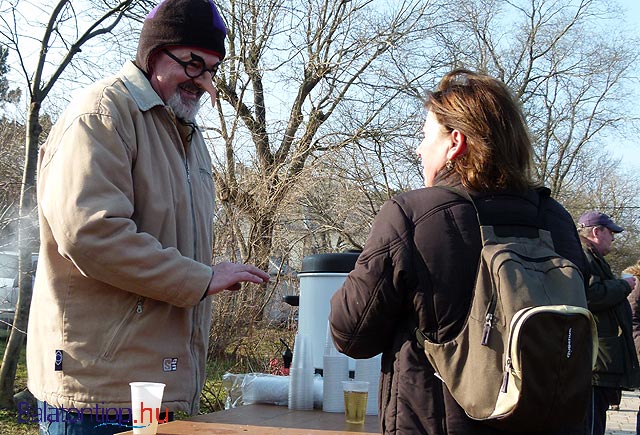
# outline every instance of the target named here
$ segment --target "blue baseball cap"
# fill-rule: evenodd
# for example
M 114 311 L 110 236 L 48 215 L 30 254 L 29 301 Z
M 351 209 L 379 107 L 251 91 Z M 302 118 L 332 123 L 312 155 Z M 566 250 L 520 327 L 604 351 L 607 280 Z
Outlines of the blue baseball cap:
M 609 216 L 603 213 L 595 211 L 591 211 L 585 213 L 580 216 L 578 223 L 581 228 L 587 227 L 598 226 L 602 226 L 606 227 L 615 233 L 619 233 L 623 231 L 623 228 L 615 224 Z

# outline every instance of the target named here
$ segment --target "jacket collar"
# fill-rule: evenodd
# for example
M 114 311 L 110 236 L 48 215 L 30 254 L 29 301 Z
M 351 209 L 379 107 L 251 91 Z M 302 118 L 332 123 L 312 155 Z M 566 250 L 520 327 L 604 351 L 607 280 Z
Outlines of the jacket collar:
M 436 176 L 434 183 L 435 186 L 446 186 L 461 190 L 465 190 L 474 198 L 490 197 L 498 195 L 506 195 L 516 197 L 520 197 L 527 200 L 532 203 L 537 207 L 539 203 L 539 195 L 550 196 L 550 190 L 546 187 L 541 186 L 533 188 L 523 192 L 510 189 L 502 191 L 479 191 L 477 192 L 466 188 L 462 183 L 460 175 L 452 169 L 443 168 Z
M 442 168 L 436 175 L 434 182 L 434 186 L 445 186 L 457 188 L 462 188 L 462 185 L 460 177 L 453 169 Z
M 149 81 L 142 71 L 131 61 L 127 61 L 123 66 L 119 73 L 119 76 L 135 102 L 141 111 L 146 111 L 158 105 L 162 106 L 166 105 L 152 87 Z

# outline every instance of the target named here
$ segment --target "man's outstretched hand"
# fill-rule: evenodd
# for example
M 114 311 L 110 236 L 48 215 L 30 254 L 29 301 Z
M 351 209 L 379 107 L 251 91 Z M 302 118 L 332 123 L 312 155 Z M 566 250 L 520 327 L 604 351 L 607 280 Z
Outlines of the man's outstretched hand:
M 215 294 L 225 290 L 240 290 L 242 282 L 250 282 L 258 284 L 262 284 L 269 281 L 269 275 L 265 272 L 252 265 L 236 263 L 226 261 L 217 264 L 213 266 L 213 275 L 208 287 L 207 295 Z

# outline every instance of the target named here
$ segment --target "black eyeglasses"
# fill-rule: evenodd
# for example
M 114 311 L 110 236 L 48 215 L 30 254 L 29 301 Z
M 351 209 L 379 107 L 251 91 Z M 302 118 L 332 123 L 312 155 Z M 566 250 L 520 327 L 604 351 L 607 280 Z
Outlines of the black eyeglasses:
M 205 62 L 203 58 L 191 52 L 191 60 L 187 61 L 184 61 L 178 58 L 169 51 L 164 48 L 163 52 L 177 63 L 181 65 L 184 69 L 186 75 L 191 78 L 194 79 L 201 76 L 206 71 L 211 74 L 211 79 L 213 80 L 218 70 L 219 66 L 222 62 L 218 62 L 209 69 L 206 68 Z

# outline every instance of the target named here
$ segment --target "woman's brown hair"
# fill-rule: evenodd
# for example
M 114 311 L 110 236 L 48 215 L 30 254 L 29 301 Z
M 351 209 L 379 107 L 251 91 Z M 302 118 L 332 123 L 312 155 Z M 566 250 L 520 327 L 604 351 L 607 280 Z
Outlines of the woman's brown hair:
M 457 69 L 445 75 L 434 92 L 430 93 L 425 104 L 427 110 L 433 113 L 438 121 L 448 131 L 458 130 L 466 136 L 467 150 L 463 155 L 454 160 L 454 171 L 460 175 L 463 186 L 474 191 L 513 189 L 524 190 L 533 186 L 530 173 L 532 164 L 532 146 L 521 110 L 508 89 L 501 81 L 487 75 L 462 69 Z

